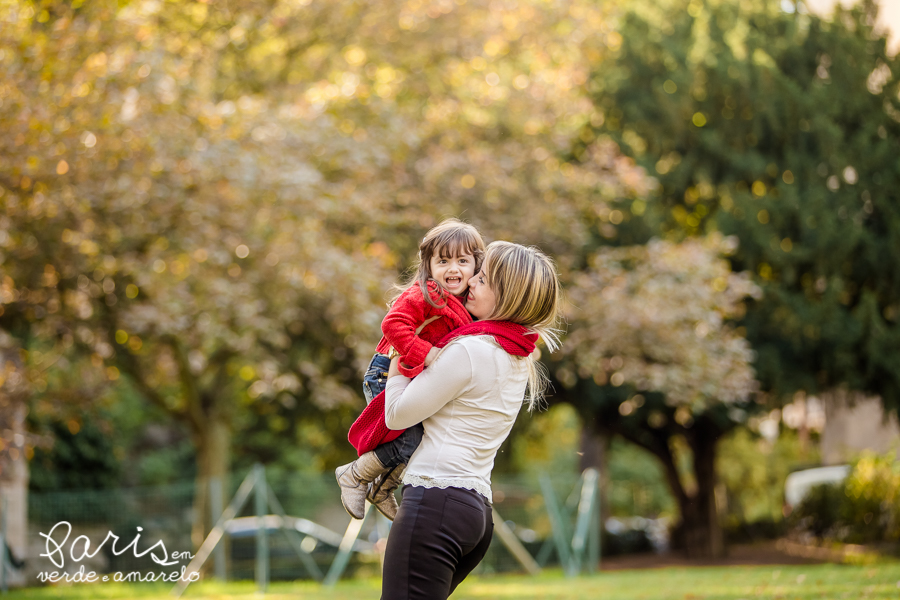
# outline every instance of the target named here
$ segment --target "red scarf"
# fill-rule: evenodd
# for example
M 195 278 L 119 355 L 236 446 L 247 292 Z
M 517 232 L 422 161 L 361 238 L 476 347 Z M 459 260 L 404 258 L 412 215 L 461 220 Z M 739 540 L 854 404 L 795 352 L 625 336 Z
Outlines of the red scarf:
M 463 326 L 449 333 L 434 346 L 441 349 L 459 337 L 475 335 L 491 335 L 500 346 L 509 354 L 524 357 L 530 355 L 534 350 L 538 335 L 534 333 L 529 333 L 526 327 L 507 321 L 478 321 Z M 368 405 L 351 427 L 348 436 L 349 441 L 357 449 L 359 456 L 374 449 L 379 445 L 396 439 L 404 430 L 390 430 L 384 422 L 385 392 L 381 391 Z
M 435 347 L 442 348 L 459 337 L 471 335 L 491 335 L 500 346 L 510 354 L 523 357 L 531 354 L 534 350 L 538 337 L 537 333 L 529 333 L 526 327 L 507 321 L 476 321 L 456 329 L 448 334 L 437 343 Z

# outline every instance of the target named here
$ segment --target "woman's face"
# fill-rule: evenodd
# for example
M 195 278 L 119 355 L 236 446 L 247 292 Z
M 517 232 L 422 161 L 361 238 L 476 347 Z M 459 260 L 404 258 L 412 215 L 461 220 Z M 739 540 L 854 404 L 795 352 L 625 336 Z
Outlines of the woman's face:
M 475 274 L 468 282 L 469 290 L 468 296 L 465 305 L 467 310 L 477 319 L 484 319 L 493 313 L 496 303 L 496 298 L 494 292 L 487 282 L 486 268 L 484 265 L 480 272 Z

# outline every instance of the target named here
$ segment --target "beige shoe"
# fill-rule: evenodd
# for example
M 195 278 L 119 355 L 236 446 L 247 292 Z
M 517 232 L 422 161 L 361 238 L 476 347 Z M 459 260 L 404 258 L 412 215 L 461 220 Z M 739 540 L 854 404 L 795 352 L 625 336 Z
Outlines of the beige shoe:
M 370 483 L 387 470 L 374 453 L 371 451 L 364 454 L 351 463 L 338 467 L 335 472 L 336 478 L 341 488 L 341 498 L 343 506 L 353 518 L 360 519 L 364 518 L 366 497 Z
M 405 469 L 406 465 L 400 465 L 379 476 L 369 487 L 366 499 L 371 503 L 387 518 L 392 521 L 395 519 L 399 507 L 394 492 L 402 481 L 402 476 Z

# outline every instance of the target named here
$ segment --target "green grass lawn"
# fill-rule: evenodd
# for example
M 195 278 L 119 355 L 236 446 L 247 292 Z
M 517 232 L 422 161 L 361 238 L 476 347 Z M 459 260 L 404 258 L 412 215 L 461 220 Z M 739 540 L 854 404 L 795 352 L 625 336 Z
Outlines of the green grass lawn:
M 537 577 L 518 575 L 473 577 L 464 582 L 452 599 L 457 600 L 511 599 L 522 600 L 568 599 L 577 600 L 732 600 L 768 598 L 781 600 L 838 599 L 900 599 L 900 563 L 882 563 L 867 566 L 823 565 L 783 566 L 749 566 L 670 568 L 605 572 L 567 580 L 559 571 L 548 571 Z M 10 600 L 29 599 L 121 599 L 170 600 L 171 585 L 98 583 L 15 590 L 4 597 Z M 275 600 L 356 600 L 377 599 L 380 594 L 380 580 L 376 579 L 345 580 L 331 589 L 312 583 L 272 583 L 266 597 Z M 190 586 L 183 597 L 200 599 L 257 600 L 261 597 L 252 582 L 227 583 L 199 582 Z

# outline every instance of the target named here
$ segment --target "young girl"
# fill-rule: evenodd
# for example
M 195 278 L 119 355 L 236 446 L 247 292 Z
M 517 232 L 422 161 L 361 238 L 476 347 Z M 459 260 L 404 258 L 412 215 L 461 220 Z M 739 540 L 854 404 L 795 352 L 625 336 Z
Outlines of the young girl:
M 342 503 L 350 515 L 358 519 L 363 518 L 366 498 L 388 518 L 393 520 L 398 508 L 393 492 L 399 484 L 403 469 L 422 439 L 424 429 L 421 423 L 402 431 L 392 431 L 382 436 L 387 430 L 383 423 L 384 390 L 391 358 L 400 355 L 400 372 L 407 377 L 414 377 L 433 361 L 438 352 L 434 345 L 448 333 L 473 321 L 464 305 L 469 281 L 479 269 L 484 255 L 485 245 L 477 229 L 456 219 L 447 219 L 428 232 L 420 244 L 415 278 L 393 302 L 382 324 L 383 335 L 364 377 L 363 390 L 369 405 L 351 429 L 350 438 L 361 454 L 356 461 L 337 468 L 335 474 L 341 489 Z M 370 451 L 362 451 L 368 444 L 358 442 L 360 428 L 364 429 L 363 435 L 379 435 L 381 444 Z

